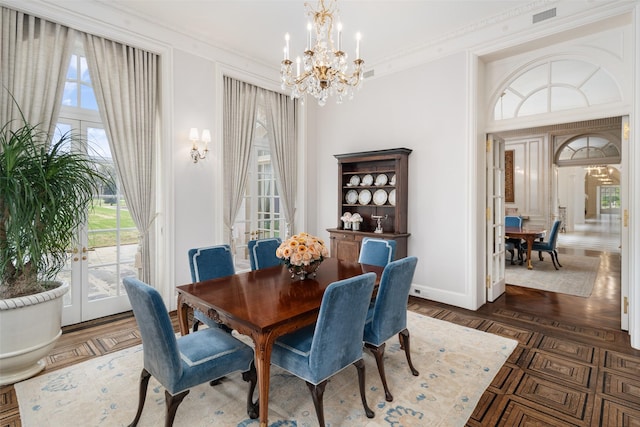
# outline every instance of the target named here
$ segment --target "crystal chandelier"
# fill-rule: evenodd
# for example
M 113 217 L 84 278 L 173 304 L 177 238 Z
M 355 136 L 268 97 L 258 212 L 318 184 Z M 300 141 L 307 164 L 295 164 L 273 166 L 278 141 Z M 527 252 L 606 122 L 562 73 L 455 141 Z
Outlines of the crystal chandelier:
M 347 69 L 347 55 L 342 49 L 342 24 L 333 20 L 339 20 L 335 0 L 330 0 L 329 8 L 325 7 L 324 0 L 319 0 L 318 9 L 314 11 L 309 3 L 305 3 L 309 17 L 314 21 L 307 24 L 307 34 L 306 47 L 303 58 L 297 57 L 294 75 L 293 64 L 289 56 L 289 33 L 285 35 L 284 59 L 281 64 L 281 78 L 283 90 L 290 89 L 292 98 L 299 98 L 308 93 L 318 99 L 318 104 L 323 106 L 330 95 L 336 95 L 337 103 L 341 103 L 344 97 L 352 99 L 354 89 L 360 87 L 363 79 L 363 66 L 364 62 L 360 57 L 360 33 L 356 38 L 356 58 L 354 62 L 353 72 L 349 73 Z M 315 33 L 315 44 L 312 46 L 312 33 Z M 334 44 L 334 22 L 337 46 Z

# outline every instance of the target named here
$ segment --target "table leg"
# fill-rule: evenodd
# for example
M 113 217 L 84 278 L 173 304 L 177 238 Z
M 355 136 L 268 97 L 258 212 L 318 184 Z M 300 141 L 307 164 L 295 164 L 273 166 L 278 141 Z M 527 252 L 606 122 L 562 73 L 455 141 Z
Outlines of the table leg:
M 275 339 L 268 335 L 253 336 L 255 347 L 255 363 L 257 371 L 259 396 L 259 411 L 260 427 L 268 427 L 268 404 L 270 379 L 271 351 Z
M 183 298 L 180 292 L 177 299 L 177 315 L 179 323 L 180 332 L 182 336 L 189 334 L 188 315 L 189 307 L 185 302 L 184 304 Z
M 526 240 L 527 242 L 527 269 L 531 270 L 533 268 L 531 256 L 531 251 L 532 247 L 535 237 L 533 236 L 527 236 Z

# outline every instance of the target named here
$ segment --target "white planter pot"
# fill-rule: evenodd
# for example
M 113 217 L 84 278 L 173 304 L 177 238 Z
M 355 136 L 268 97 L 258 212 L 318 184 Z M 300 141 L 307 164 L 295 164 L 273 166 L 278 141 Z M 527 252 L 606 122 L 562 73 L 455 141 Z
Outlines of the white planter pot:
M 63 297 L 70 287 L 67 283 L 62 283 L 59 287 L 42 293 L 10 299 L 0 299 L 0 385 L 11 384 L 32 377 L 44 369 L 46 363 L 44 358 L 50 353 L 61 334 L 61 321 Z

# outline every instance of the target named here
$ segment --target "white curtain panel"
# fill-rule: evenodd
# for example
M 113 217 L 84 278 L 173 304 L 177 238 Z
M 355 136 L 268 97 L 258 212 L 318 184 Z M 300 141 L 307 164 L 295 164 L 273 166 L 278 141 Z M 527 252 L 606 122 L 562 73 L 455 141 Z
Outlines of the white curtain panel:
M 245 189 L 252 142 L 254 137 L 258 87 L 226 76 L 224 80 L 223 133 L 223 158 L 224 180 L 224 223 L 228 232 L 228 240 L 235 254 L 235 242 L 233 236 L 233 226 L 241 204 Z
M 7 8 L 1 6 L 0 34 L 0 124 L 3 125 L 13 120 L 11 128 L 15 130 L 23 124 L 21 111 L 28 123 L 33 126 L 37 125 L 39 130 L 52 134 L 59 114 L 64 83 L 76 32 L 70 28 Z
M 89 34 L 84 34 L 84 47 L 96 97 L 126 201 L 130 212 L 139 232 L 139 251 L 138 260 L 141 271 L 140 280 L 147 283 L 156 283 L 151 256 L 155 240 L 152 226 L 156 216 L 156 185 L 155 172 L 157 152 L 159 145 L 159 60 L 158 55 Z
M 295 228 L 294 223 L 296 207 L 297 179 L 297 148 L 296 133 L 297 113 L 298 103 L 288 96 L 264 89 L 264 96 L 267 109 L 267 128 L 272 156 L 278 184 L 280 188 L 280 197 L 287 223 L 286 237 L 293 233 Z

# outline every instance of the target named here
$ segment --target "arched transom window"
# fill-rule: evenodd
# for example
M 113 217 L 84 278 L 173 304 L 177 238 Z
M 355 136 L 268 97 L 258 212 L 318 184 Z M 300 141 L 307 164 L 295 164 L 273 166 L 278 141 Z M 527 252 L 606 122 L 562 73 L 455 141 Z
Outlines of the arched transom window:
M 551 60 L 535 66 L 520 74 L 511 81 L 498 98 L 494 106 L 494 120 L 501 120 L 565 110 L 589 107 L 595 105 L 609 103 L 622 100 L 619 89 L 609 74 L 601 67 L 584 61 L 572 59 Z
M 621 156 L 618 147 L 608 139 L 598 136 L 582 136 L 571 140 L 563 145 L 558 153 L 556 163 L 560 166 L 566 166 L 579 164 L 604 163 L 616 164 L 620 162 Z

